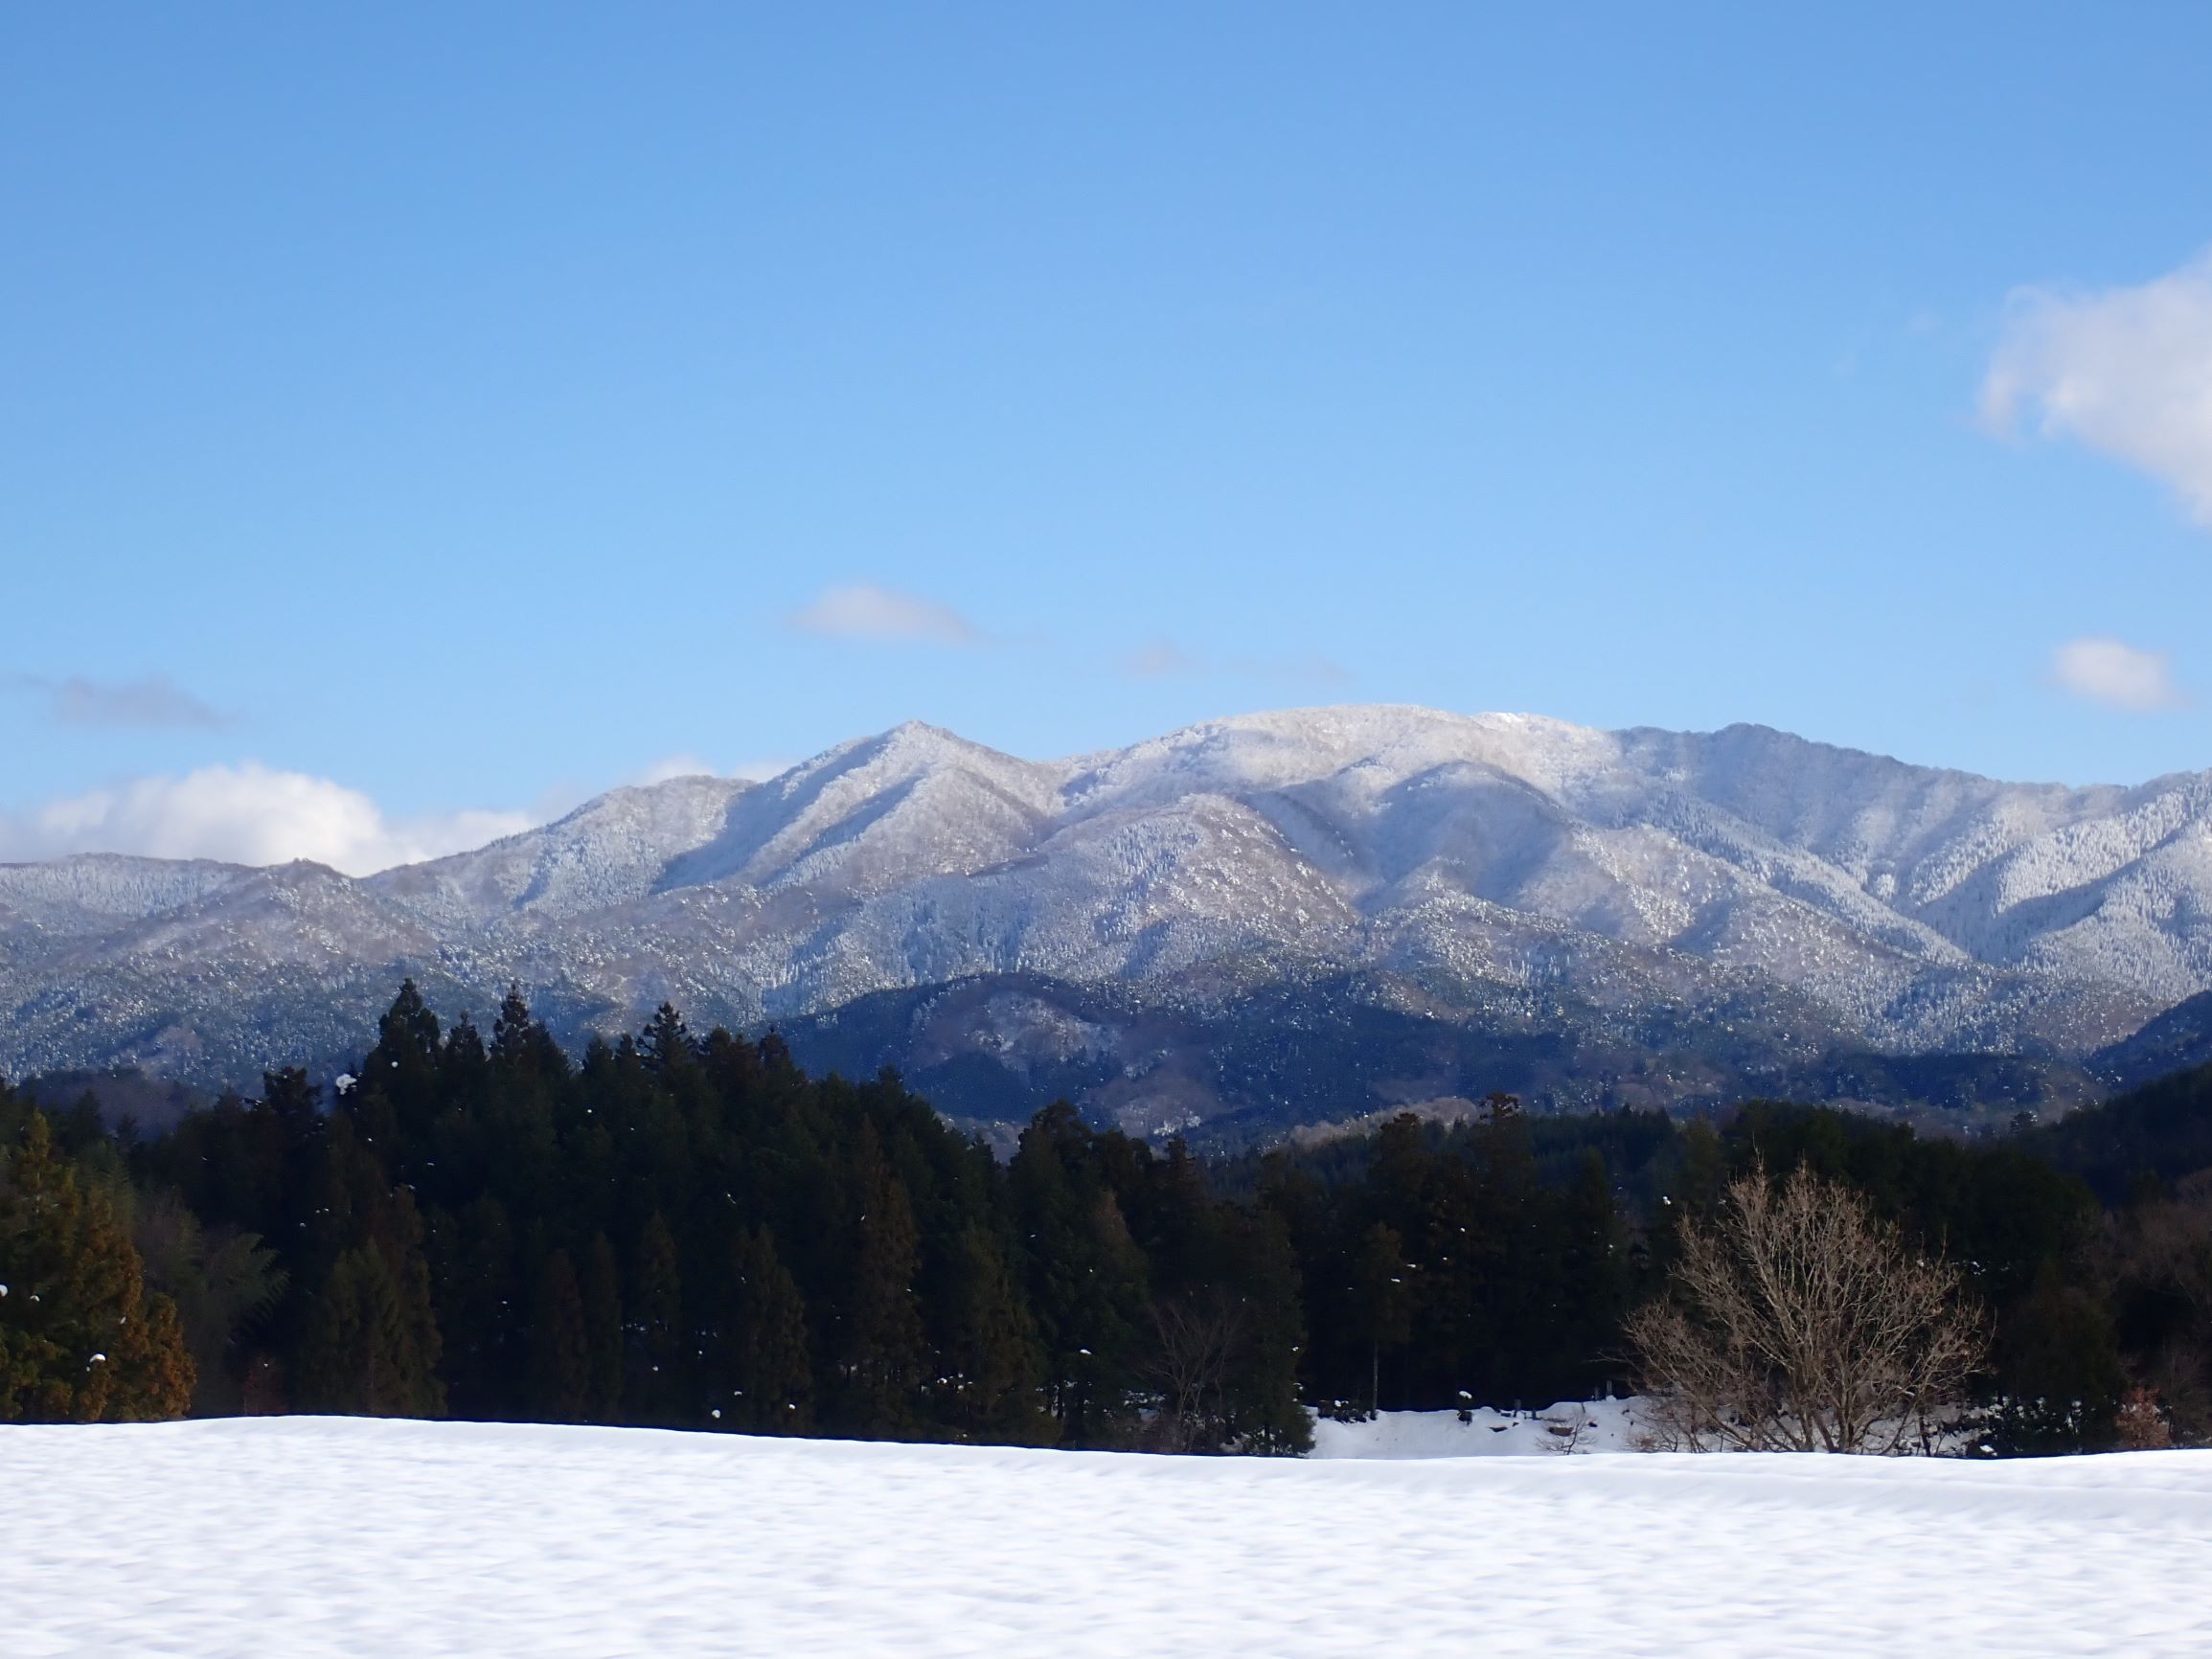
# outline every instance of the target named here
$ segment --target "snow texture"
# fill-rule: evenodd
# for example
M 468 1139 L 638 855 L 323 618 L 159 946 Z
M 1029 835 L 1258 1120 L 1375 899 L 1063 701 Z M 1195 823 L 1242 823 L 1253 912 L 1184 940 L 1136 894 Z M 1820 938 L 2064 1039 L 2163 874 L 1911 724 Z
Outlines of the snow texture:
M 66 1655 L 567 1655 L 1342 1654 L 1634 1655 L 2156 1656 L 2212 1652 L 2212 1606 L 2201 1593 L 2203 1551 L 2212 1534 L 2212 1454 L 2181 1453 L 1998 1463 L 1795 1457 L 1546 1456 L 1300 1463 L 772 1441 L 630 1430 L 296 1419 L 153 1425 L 0 1428 L 0 1601 L 11 1659 Z
M 480 850 L 355 881 L 308 864 L 262 871 L 109 857 L 0 868 L 0 1071 L 120 1062 L 175 1072 L 220 1021 L 282 980 L 297 1008 L 327 1008 L 402 968 L 447 983 L 482 1011 L 511 978 L 566 1007 L 627 1018 L 667 998 L 697 1015 L 750 1023 L 819 1012 L 872 992 L 1011 972 L 1185 996 L 1352 971 L 1397 975 L 1448 1001 L 1472 987 L 1567 989 L 1610 1006 L 1722 1000 L 1737 984 L 1764 986 L 1815 1007 L 1840 1036 L 1884 1049 L 2092 1052 L 2212 983 L 2212 773 L 2178 775 L 2130 788 L 2005 784 L 1830 747 L 1747 725 L 1710 734 L 1595 731 L 1534 716 L 1350 706 L 1217 720 L 1110 753 L 1030 762 L 918 723 L 844 744 L 759 784 L 693 776 L 612 792 L 553 824 Z
M 1541 1411 L 1502 1411 L 1486 1407 L 1471 1409 L 1464 1422 L 1456 1412 L 1384 1412 L 1363 1421 L 1316 1420 L 1312 1456 L 1323 1459 L 1417 1459 L 1638 1451 L 1642 1434 L 1635 1399 L 1561 1402 Z

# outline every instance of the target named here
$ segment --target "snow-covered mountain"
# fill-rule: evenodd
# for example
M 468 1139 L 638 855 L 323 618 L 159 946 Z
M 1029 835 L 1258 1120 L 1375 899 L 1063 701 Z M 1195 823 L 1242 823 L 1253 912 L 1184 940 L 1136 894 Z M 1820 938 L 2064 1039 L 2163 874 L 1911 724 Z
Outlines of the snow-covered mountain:
M 445 1003 L 486 1009 L 511 977 L 571 1025 L 625 1023 L 666 997 L 702 1022 L 806 1019 L 869 996 L 989 976 L 1108 990 L 1123 1006 L 1217 1010 L 1284 988 L 1356 985 L 1357 997 L 1445 1023 L 1511 1005 L 1523 1022 L 1724 1010 L 1809 1047 L 2090 1054 L 2212 983 L 2212 773 L 2178 775 L 2131 788 L 2010 784 L 1824 746 L 1754 726 L 1705 734 L 1596 731 L 1532 716 L 1355 706 L 1212 721 L 1121 750 L 1052 761 L 1020 761 L 918 723 L 842 745 L 761 784 L 694 777 L 609 793 L 555 823 L 478 851 L 354 880 L 308 864 L 263 870 L 94 855 L 0 871 L 0 1073 L 129 1062 L 158 1073 L 245 1080 L 263 1060 L 348 1050 L 400 973 L 413 972 Z M 1015 1059 L 1027 1037 L 992 1037 Z

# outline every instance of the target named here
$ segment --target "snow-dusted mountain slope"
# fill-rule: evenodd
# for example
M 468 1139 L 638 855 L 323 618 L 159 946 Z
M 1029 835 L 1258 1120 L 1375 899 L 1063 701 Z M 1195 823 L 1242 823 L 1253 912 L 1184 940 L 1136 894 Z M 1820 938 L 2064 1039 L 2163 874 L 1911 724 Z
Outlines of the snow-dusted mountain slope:
M 1045 762 L 1016 760 L 921 724 L 848 743 L 758 785 L 698 777 L 613 792 L 554 824 L 471 852 L 355 881 L 302 865 L 262 872 L 102 856 L 0 869 L 0 1071 L 129 1061 L 176 1072 L 286 1055 L 286 1010 L 303 996 L 340 1013 L 406 972 L 481 1011 L 511 976 L 576 1020 L 625 1020 L 667 997 L 704 1020 L 811 1015 L 871 994 L 984 975 L 1023 974 L 1189 1006 L 1355 973 L 1402 1006 L 1447 1017 L 1509 993 L 1535 1007 L 1555 991 L 1593 1009 L 1736 1007 L 1764 997 L 1838 1040 L 1899 1052 L 2024 1049 L 2080 1056 L 2124 1036 L 2160 1010 L 2212 986 L 2212 773 L 2175 776 L 2132 788 L 2009 784 L 1828 747 L 1752 726 L 1707 734 L 1595 731 L 1538 717 L 1355 706 L 1219 720 L 1112 752 Z

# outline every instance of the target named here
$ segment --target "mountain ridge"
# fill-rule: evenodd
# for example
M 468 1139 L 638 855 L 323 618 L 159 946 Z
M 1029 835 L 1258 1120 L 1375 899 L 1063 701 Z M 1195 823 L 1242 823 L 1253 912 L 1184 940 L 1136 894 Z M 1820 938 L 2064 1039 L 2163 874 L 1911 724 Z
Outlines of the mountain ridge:
M 1237 716 L 1059 761 L 1024 761 L 918 721 L 841 743 L 764 782 L 692 776 L 608 791 L 552 823 L 467 852 L 353 879 L 315 866 L 251 867 L 86 855 L 0 871 L 0 1072 L 134 1064 L 160 1075 L 244 1080 L 310 1020 L 292 1000 L 413 974 L 454 1005 L 486 1008 L 512 978 L 583 1027 L 625 1025 L 664 998 L 704 1021 L 810 1020 L 867 996 L 1002 975 L 1129 989 L 1142 1002 L 1220 1011 L 1244 996 L 1351 978 L 1383 1002 L 1470 1020 L 1503 995 L 1539 1001 L 1552 986 L 1584 1010 L 1771 1006 L 1777 1033 L 1824 1021 L 1813 1046 L 1899 1055 L 1984 1050 L 2077 1060 L 2114 1048 L 2161 1011 L 2212 988 L 2212 773 L 2179 773 L 2135 785 L 2012 784 L 1738 724 L 1714 733 L 1605 732 L 1532 715 L 1457 715 L 1404 705 L 1355 705 Z

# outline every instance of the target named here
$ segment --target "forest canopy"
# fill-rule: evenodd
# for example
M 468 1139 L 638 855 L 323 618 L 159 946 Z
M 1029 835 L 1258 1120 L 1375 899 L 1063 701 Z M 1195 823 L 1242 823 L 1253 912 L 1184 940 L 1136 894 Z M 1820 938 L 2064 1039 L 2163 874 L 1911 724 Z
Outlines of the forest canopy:
M 2186 1187 L 2153 1186 L 2109 1216 L 2087 1186 L 2023 1144 L 1935 1140 L 1833 1110 L 1753 1104 L 1719 1124 L 1642 1113 L 1535 1118 L 1495 1095 L 1477 1123 L 1447 1130 L 1404 1116 L 1361 1139 L 1213 1163 L 1087 1123 L 1064 1103 L 1038 1113 L 1006 1160 L 952 1127 L 889 1072 L 864 1082 L 802 1074 L 778 1035 L 694 1034 L 667 1006 L 640 1032 L 569 1057 L 512 992 L 485 1034 L 466 1015 L 445 1027 L 410 984 L 401 989 L 355 1074 L 329 1092 L 288 1068 L 147 1137 L 85 1105 L 49 1114 L 0 1088 L 0 1138 L 20 1148 L 39 1139 L 132 1256 L 126 1276 L 182 1351 L 142 1414 L 300 1411 L 657 1424 L 705 1430 L 1288 1453 L 1310 1443 L 1311 1411 L 1531 1405 L 1633 1386 L 1624 1324 L 1662 1284 L 1683 1236 L 1676 1218 L 1706 1216 L 1745 1170 L 1808 1168 L 1862 1194 L 1887 1224 L 1955 1261 L 1996 1333 L 1981 1388 L 1998 1449 L 2063 1449 L 2109 1442 L 2130 1386 L 2159 1388 L 2178 1425 L 2200 1422 L 2211 1313 L 2188 1278 L 2205 1229 Z

